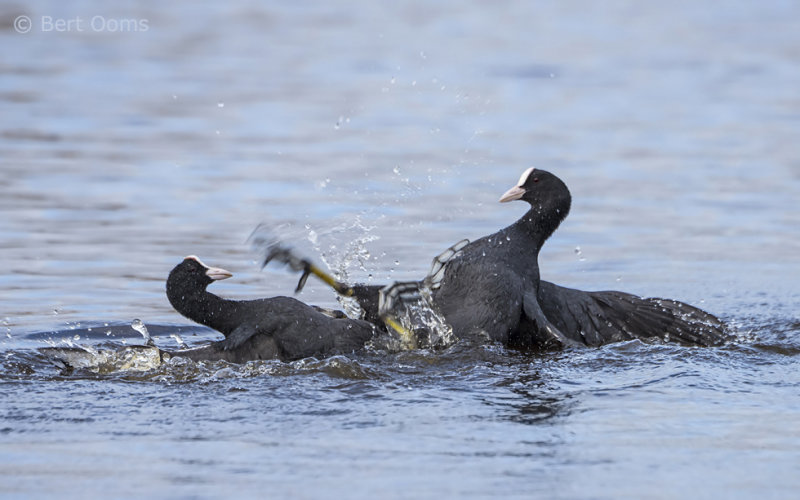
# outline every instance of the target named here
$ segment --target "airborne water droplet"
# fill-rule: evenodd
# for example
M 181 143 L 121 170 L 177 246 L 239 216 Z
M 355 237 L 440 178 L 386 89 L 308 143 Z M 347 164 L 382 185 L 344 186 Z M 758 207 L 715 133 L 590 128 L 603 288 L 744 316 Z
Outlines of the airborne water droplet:
M 180 349 L 185 349 L 189 347 L 177 333 L 175 333 L 170 335 L 170 337 L 174 339 L 178 345 Z
M 155 345 L 153 340 L 150 335 L 146 327 L 140 319 L 134 319 L 131 324 L 131 327 L 142 335 L 145 341 L 145 345 L 151 346 Z

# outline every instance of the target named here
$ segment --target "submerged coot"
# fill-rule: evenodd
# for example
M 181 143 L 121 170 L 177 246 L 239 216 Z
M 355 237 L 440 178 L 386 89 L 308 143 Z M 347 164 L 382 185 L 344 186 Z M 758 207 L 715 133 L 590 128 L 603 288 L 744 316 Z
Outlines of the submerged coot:
M 169 353 L 197 360 L 224 360 L 237 363 L 260 359 L 272 359 L 291 360 L 314 356 L 326 356 L 338 353 L 350 352 L 360 348 L 370 339 L 375 331 L 374 326 L 366 321 L 349 319 L 340 315 L 333 317 L 314 307 L 289 297 L 279 297 L 240 301 L 224 299 L 207 291 L 207 286 L 216 280 L 229 278 L 232 274 L 224 270 L 207 266 L 194 256 L 188 256 L 170 272 L 166 285 L 167 297 L 174 308 L 185 317 L 221 332 L 226 339 L 202 347 Z

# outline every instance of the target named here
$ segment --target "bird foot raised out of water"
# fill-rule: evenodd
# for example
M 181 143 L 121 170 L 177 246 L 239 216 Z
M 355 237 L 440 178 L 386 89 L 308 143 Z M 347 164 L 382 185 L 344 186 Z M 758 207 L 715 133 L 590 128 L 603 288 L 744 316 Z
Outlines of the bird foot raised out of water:
M 313 274 L 330 286 L 338 293 L 345 296 L 353 296 L 353 290 L 347 285 L 337 280 L 330 274 L 323 270 L 308 259 L 297 254 L 294 249 L 284 243 L 278 238 L 266 232 L 263 225 L 256 228 L 250 238 L 253 247 L 264 254 L 261 264 L 262 269 L 272 261 L 287 265 L 293 271 L 302 273 L 295 290 L 298 294 L 305 286 L 309 276 Z
M 314 264 L 307 258 L 298 255 L 294 249 L 284 243 L 278 238 L 268 233 L 262 224 L 254 232 L 250 239 L 254 248 L 263 253 L 264 255 L 261 265 L 262 269 L 273 261 L 286 265 L 293 271 L 302 273 L 294 293 L 299 293 L 305 286 L 310 275 L 314 275 L 334 289 L 339 294 L 348 297 L 353 297 L 355 293 L 352 287 L 337 280 L 331 275 Z M 379 317 L 386 326 L 397 332 L 406 344 L 411 344 L 413 334 L 401 324 L 395 315 L 389 311 Z
M 406 344 L 412 347 L 417 346 L 416 337 L 409 328 L 406 328 L 400 318 L 402 309 L 412 303 L 418 302 L 423 299 L 421 290 L 422 282 L 414 281 L 412 282 L 396 282 L 383 288 L 379 291 L 378 314 L 384 324 L 396 332 Z
M 435 257 L 432 261 L 431 269 L 426 277 L 423 281 L 427 287 L 433 290 L 439 288 L 445 273 L 447 263 L 461 254 L 462 250 L 470 243 L 470 239 L 462 239 Z
M 381 289 L 379 293 L 379 314 L 382 316 L 390 314 L 402 304 L 408 304 L 420 301 L 424 297 L 429 296 L 432 291 L 439 288 L 444 275 L 447 263 L 459 255 L 463 248 L 469 244 L 469 239 L 463 239 L 448 248 L 433 259 L 430 271 L 426 277 L 420 281 L 395 282 Z
M 440 287 L 445 271 L 448 262 L 458 256 L 469 243 L 469 239 L 462 239 L 432 259 L 430 271 L 422 281 L 396 282 L 386 286 L 379 291 L 378 314 L 385 324 L 393 329 L 402 336 L 409 336 L 409 330 L 416 330 L 419 326 L 411 328 L 404 327 L 400 319 L 400 315 L 407 315 L 410 309 L 422 307 L 427 309 L 435 315 L 435 308 L 431 299 L 431 293 Z M 432 325 L 426 325 L 427 329 Z
M 433 292 L 440 288 L 448 263 L 460 255 L 462 251 L 469 243 L 469 239 L 463 239 L 445 250 L 434 258 L 428 275 L 422 281 L 396 282 L 379 290 L 378 311 L 379 316 L 385 324 L 395 330 L 409 345 L 416 346 L 422 345 L 433 346 L 449 345 L 453 339 L 452 328 L 447 323 L 433 301 Z
M 396 282 L 381 289 L 378 294 L 378 317 L 389 329 L 395 331 L 407 345 L 415 346 L 415 333 L 419 328 L 426 329 L 431 325 L 415 325 L 410 311 L 422 308 L 434 310 L 430 294 L 440 286 L 448 262 L 458 256 L 469 243 L 469 239 L 463 239 L 433 258 L 429 273 L 422 281 Z M 353 287 L 339 281 L 306 258 L 300 255 L 291 247 L 273 235 L 262 224 L 254 232 L 250 239 L 254 248 L 263 253 L 262 269 L 273 261 L 287 265 L 291 270 L 302 273 L 294 293 L 299 293 L 304 287 L 309 276 L 313 274 L 330 286 L 339 294 L 348 297 L 357 296 Z
M 308 259 L 300 256 L 290 247 L 275 238 L 268 242 L 260 237 L 254 240 L 254 246 L 264 248 L 265 255 L 261 265 L 262 269 L 273 261 L 287 265 L 293 271 L 302 272 L 294 293 L 299 293 L 305 286 L 309 276 L 313 274 L 330 286 L 341 295 L 351 297 L 355 294 L 353 289 L 345 283 L 340 282 L 314 264 Z M 411 340 L 413 336 L 409 330 L 405 328 L 395 314 L 385 307 L 381 310 L 380 317 L 385 325 L 398 333 L 405 343 L 412 344 Z M 395 305 L 399 292 L 392 292 L 391 299 L 388 303 Z M 380 305 L 385 302 L 383 292 L 379 296 Z M 418 281 L 408 284 L 419 286 Z

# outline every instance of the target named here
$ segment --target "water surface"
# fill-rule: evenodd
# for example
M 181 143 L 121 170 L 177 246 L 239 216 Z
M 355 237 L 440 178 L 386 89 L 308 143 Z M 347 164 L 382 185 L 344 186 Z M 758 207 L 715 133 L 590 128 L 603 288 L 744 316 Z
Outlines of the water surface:
M 0 468 L 6 496 L 222 497 L 230 495 L 292 497 L 534 497 L 557 498 L 793 497 L 800 483 L 799 421 L 800 192 L 798 7 L 786 2 L 648 5 L 624 2 L 510 2 L 492 8 L 479 3 L 336 4 L 305 2 L 271 6 L 245 0 L 203 7 L 187 2 L 119 4 L 39 1 L 0 6 L 0 262 Z M 574 197 L 572 213 L 540 254 L 543 278 L 580 289 L 612 289 L 689 301 L 734 323 L 743 339 L 720 349 L 696 349 L 634 342 L 544 355 L 518 353 L 499 346 L 453 346 L 442 351 L 387 352 L 376 350 L 328 359 L 231 365 L 172 362 L 148 371 L 64 371 L 38 350 L 52 345 L 111 349 L 143 343 L 130 322 L 141 318 L 161 348 L 174 348 L 173 332 L 194 346 L 219 337 L 172 311 L 163 292 L 166 273 L 188 253 L 235 273 L 212 289 L 230 299 L 292 294 L 296 277 L 282 269 L 259 270 L 246 239 L 258 223 L 285 224 L 296 245 L 349 280 L 379 282 L 422 278 L 433 256 L 458 240 L 486 235 L 519 218 L 524 205 L 495 202 L 531 164 L 554 172 L 566 181 Z M 147 21 L 145 31 L 45 31 L 42 17 Z M 327 307 L 338 305 L 331 291 L 311 281 L 300 299 Z M 24 35 L 13 28 L 18 15 L 31 17 L 32 30 Z

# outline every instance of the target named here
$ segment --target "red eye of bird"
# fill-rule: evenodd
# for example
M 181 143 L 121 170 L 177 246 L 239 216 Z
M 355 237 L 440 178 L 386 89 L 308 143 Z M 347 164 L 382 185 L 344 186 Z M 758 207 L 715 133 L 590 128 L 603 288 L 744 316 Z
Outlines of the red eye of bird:
M 537 177 L 536 176 L 533 180 L 534 184 L 535 183 L 539 182 L 539 178 Z

